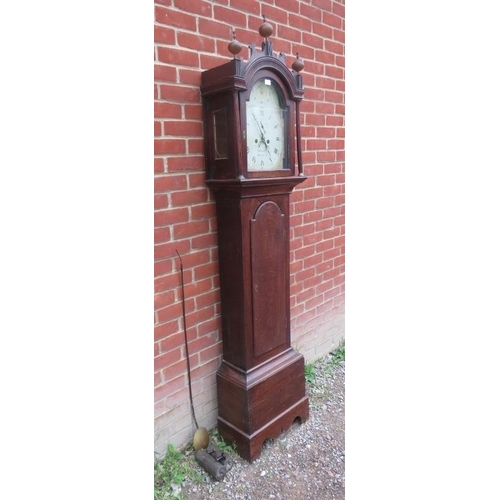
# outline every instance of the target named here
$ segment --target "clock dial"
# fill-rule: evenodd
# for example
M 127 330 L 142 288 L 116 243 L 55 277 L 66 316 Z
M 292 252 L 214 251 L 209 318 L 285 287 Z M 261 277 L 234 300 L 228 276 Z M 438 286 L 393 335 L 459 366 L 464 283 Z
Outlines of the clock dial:
M 285 147 L 285 122 L 284 118 L 286 110 L 281 107 L 277 88 L 275 83 L 268 77 L 257 81 L 251 92 L 249 100 L 246 105 L 247 155 L 247 169 L 251 171 L 284 169 Z

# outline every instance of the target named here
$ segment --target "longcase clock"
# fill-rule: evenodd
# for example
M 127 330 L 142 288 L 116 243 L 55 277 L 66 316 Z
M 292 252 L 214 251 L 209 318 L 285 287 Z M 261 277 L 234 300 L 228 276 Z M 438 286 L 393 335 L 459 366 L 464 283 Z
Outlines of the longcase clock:
M 285 65 L 285 55 L 274 56 L 270 39 L 272 27 L 265 19 L 258 31 L 264 39 L 260 50 L 250 44 L 250 58 L 246 62 L 236 56 L 242 48 L 235 39 L 227 46 L 234 56 L 229 62 L 203 72 L 201 88 L 204 122 L 206 183 L 213 191 L 216 199 L 223 347 L 223 359 L 216 376 L 218 401 L 218 431 L 227 442 L 236 442 L 238 453 L 250 463 L 260 455 L 263 442 L 276 437 L 296 421 L 303 422 L 309 417 L 309 407 L 305 389 L 304 358 L 290 346 L 290 258 L 289 235 L 289 197 L 294 188 L 307 178 L 303 175 L 301 159 L 299 104 L 303 97 L 302 78 L 300 74 L 303 64 L 298 55 L 291 70 Z

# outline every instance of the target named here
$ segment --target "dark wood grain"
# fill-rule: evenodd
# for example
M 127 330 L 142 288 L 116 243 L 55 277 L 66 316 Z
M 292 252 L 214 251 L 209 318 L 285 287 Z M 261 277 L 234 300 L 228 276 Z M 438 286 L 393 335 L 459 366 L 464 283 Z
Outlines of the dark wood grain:
M 306 179 L 295 167 L 295 121 L 300 119 L 296 108 L 303 96 L 302 79 L 287 68 L 283 58 L 273 57 L 271 49 L 260 53 L 253 49 L 251 59 L 247 62 L 237 59 L 202 73 L 201 89 L 205 137 L 205 179 L 214 194 L 216 202 L 223 347 L 223 361 L 217 373 L 218 417 L 219 432 L 228 443 L 236 441 L 238 454 L 250 462 L 260 455 L 264 440 L 276 437 L 296 421 L 304 422 L 309 416 L 308 399 L 305 392 L 304 357 L 290 347 L 290 286 L 289 197 L 294 188 Z M 288 140 L 284 168 L 270 171 L 248 171 L 246 148 L 246 106 L 253 84 L 262 77 L 271 78 L 277 83 L 283 97 L 282 105 L 287 109 L 285 128 Z M 221 124 L 224 117 L 227 127 Z

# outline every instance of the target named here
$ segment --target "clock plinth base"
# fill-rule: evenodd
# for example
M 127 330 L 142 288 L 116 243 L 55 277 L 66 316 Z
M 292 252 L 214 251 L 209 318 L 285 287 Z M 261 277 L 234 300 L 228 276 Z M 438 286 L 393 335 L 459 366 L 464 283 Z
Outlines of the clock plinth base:
M 284 431 L 289 429 L 295 421 L 305 422 L 309 416 L 309 405 L 305 390 L 304 357 L 300 354 L 290 349 L 276 357 L 246 372 L 224 361 L 217 374 L 217 386 L 219 411 L 218 424 L 219 433 L 227 443 L 236 442 L 238 455 L 251 463 L 260 456 L 263 443 L 267 439 L 274 439 Z

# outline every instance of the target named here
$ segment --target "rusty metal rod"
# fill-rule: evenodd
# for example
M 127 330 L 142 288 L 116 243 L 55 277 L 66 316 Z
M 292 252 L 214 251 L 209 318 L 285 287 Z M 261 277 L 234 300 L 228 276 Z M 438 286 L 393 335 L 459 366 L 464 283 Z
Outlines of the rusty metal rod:
M 183 322 L 184 326 L 185 342 L 186 353 L 188 372 L 189 393 L 190 397 L 191 410 L 194 421 L 197 429 L 199 429 L 199 426 L 195 416 L 193 401 L 191 381 L 191 376 L 190 359 L 188 346 L 187 331 L 186 322 L 185 299 L 183 269 L 183 264 L 182 259 L 179 253 L 176 248 L 176 252 L 179 258 L 180 262 L 181 281 L 182 299 Z

